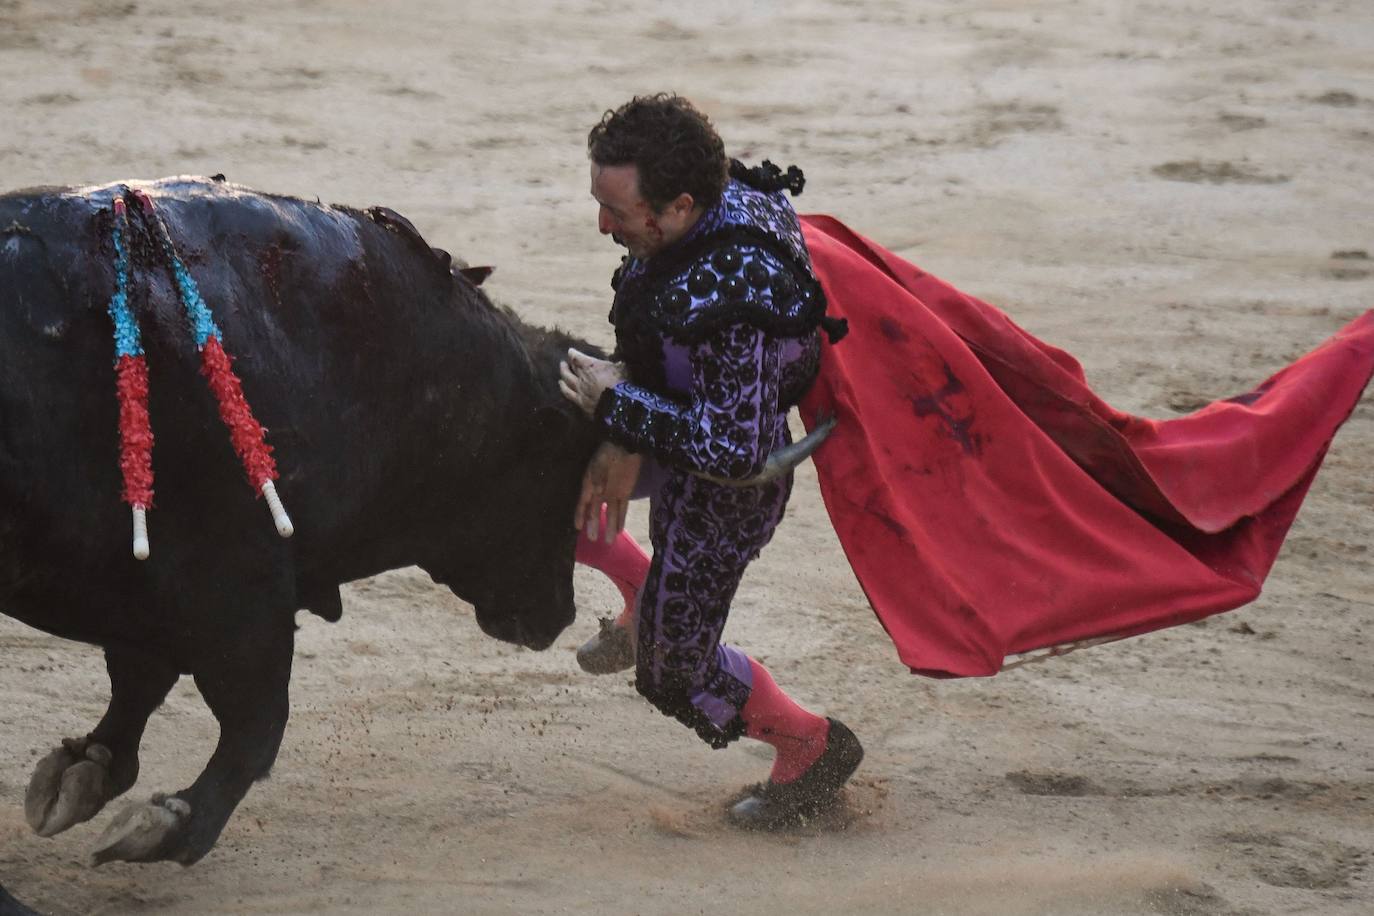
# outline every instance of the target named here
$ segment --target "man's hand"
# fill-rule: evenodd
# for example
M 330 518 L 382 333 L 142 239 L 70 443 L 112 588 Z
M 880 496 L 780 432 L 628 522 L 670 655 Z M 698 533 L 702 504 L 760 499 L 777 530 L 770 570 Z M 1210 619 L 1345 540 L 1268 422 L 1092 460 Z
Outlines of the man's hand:
M 611 442 L 603 442 L 591 458 L 585 471 L 574 521 L 575 528 L 586 531 L 587 536 L 593 541 L 597 540 L 603 505 L 605 509 L 604 542 L 611 543 L 625 524 L 630 496 L 638 479 L 643 460 L 641 455 L 631 453 Z
M 560 389 L 565 397 L 580 408 L 587 416 L 592 417 L 602 393 L 627 377 L 622 365 L 586 355 L 570 347 L 567 359 L 560 362 Z

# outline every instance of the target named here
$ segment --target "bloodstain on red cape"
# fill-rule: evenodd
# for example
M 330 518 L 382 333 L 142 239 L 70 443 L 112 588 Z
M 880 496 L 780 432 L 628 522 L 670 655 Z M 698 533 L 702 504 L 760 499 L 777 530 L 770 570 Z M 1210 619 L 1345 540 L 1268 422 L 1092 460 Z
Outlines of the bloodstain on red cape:
M 879 618 L 913 673 L 941 677 L 991 675 L 1000 670 L 1006 655 L 1095 638 L 1128 636 L 1189 622 L 1245 604 L 1255 598 L 1336 431 L 1353 410 L 1374 369 L 1374 311 L 1364 313 L 1315 350 L 1245 394 L 1217 402 L 1179 419 L 1153 420 L 1118 412 L 1090 391 L 1078 361 L 1015 326 L 1001 311 L 940 281 L 825 216 L 803 217 L 806 240 L 833 315 L 849 320 L 850 335 L 837 346 L 824 345 L 821 372 L 801 408 L 808 424 L 821 410 L 838 416 L 839 425 L 815 457 L 822 495 L 846 555 Z

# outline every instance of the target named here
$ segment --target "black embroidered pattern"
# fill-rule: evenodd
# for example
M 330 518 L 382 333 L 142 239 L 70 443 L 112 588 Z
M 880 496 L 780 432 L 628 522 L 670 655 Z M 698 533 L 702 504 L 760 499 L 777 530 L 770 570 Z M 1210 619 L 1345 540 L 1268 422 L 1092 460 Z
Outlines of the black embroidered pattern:
M 743 733 L 743 723 L 738 714 L 720 728 L 691 699 L 702 691 L 738 710 L 748 701 L 749 687 L 718 664 L 718 648 L 730 605 L 746 567 L 770 540 L 790 494 L 791 476 L 757 488 L 728 488 L 684 474 L 674 474 L 654 501 L 652 519 L 654 558 L 640 602 L 637 656 L 636 689 L 658 709 L 689 726 L 714 749 L 724 747 Z M 777 426 L 775 447 L 788 440 L 785 424 Z
M 798 358 L 784 363 L 779 384 L 779 400 L 782 410 L 788 410 L 799 403 L 818 374 L 820 361 L 820 343 L 818 335 L 812 334 L 803 341 L 803 350 Z
M 737 714 L 722 728 L 718 728 L 712 720 L 690 702 L 695 687 L 689 674 L 675 673 L 664 676 L 658 683 L 636 677 L 636 690 L 664 715 L 671 717 L 693 729 L 699 737 L 714 749 L 722 749 L 745 734 L 745 722 Z M 717 667 L 715 674 L 707 688 L 715 696 L 730 696 L 738 702 L 738 708 L 747 702 L 749 690 L 747 686 L 731 678 Z
M 750 168 L 737 159 L 731 159 L 729 165 L 729 176 L 761 192 L 771 193 L 786 189 L 793 197 L 801 194 L 805 185 L 805 177 L 801 169 L 794 165 L 789 165 L 785 173 L 776 164 L 764 159 L 760 166 Z
M 792 476 L 750 487 L 726 487 L 692 473 L 741 478 L 755 474 L 773 451 L 790 440 L 785 415 L 814 379 L 820 357 L 819 325 L 837 338 L 844 328 L 824 317 L 825 298 L 814 276 L 796 215 L 777 189 L 765 192 L 731 181 L 720 205 L 703 215 L 686 240 L 646 261 L 625 258 L 612 283 L 617 292 L 611 318 L 616 328 L 617 356 L 627 364 L 631 381 L 618 384 L 599 401 L 595 418 L 608 438 L 635 451 L 651 451 L 669 471 L 653 496 L 650 523 L 654 557 L 639 601 L 636 688 L 660 710 L 689 726 L 714 747 L 723 747 L 745 731 L 739 712 L 749 698 L 747 656 L 719 640 L 743 571 L 770 539 L 784 513 Z
M 708 236 L 705 241 L 716 244 L 665 281 L 656 271 L 623 279 L 612 313 L 619 357 L 625 361 L 632 377 L 662 391 L 663 337 L 688 345 L 698 343 L 730 325 L 746 324 L 775 337 L 804 338 L 818 326 L 824 327 L 834 342 L 844 335 L 842 323 L 825 317 L 825 298 L 818 282 L 807 272 L 799 272 L 785 264 L 773 240 L 760 243 L 755 231 L 738 227 Z
M 633 452 L 651 451 L 662 459 L 675 454 L 690 437 L 691 423 L 681 414 L 688 405 L 636 385 L 633 395 L 627 397 L 626 386 L 622 386 L 619 394 L 613 389 L 604 390 L 599 400 L 594 415 L 595 422 L 606 433 L 607 439 Z
M 692 374 L 692 398 L 670 398 L 638 384 L 623 383 L 603 393 L 594 418 L 610 440 L 632 451 L 650 451 L 669 465 L 720 476 L 743 478 L 759 472 L 768 455 L 773 427 L 788 405 L 779 403 L 779 381 L 782 375 L 781 341 L 745 325 L 736 325 L 693 347 L 689 357 Z
M 667 335 L 682 343 L 694 343 L 724 326 L 745 322 L 777 337 L 801 337 L 820 325 L 834 343 L 848 331 L 844 320 L 827 317 L 824 292 L 813 274 L 797 215 L 780 195 L 763 194 L 732 181 L 717 208 L 702 218 L 712 227 L 672 249 L 643 262 L 626 257 L 611 282 L 617 294 L 609 317 L 617 332 L 617 349 L 637 379 L 643 370 L 646 383 L 658 382 L 652 364 L 661 361 L 661 336 Z

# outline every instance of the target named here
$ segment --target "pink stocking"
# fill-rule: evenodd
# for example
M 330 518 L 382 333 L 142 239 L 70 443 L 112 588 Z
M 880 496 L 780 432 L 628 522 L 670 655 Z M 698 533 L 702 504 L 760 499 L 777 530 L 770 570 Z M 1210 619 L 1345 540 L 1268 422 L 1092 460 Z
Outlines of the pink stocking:
M 622 530 L 611 544 L 606 544 L 600 539 L 592 540 L 583 532 L 579 534 L 575 555 L 576 561 L 598 570 L 608 577 L 621 592 L 625 605 L 615 624 L 622 626 L 632 626 L 636 597 L 646 578 L 651 561 L 649 556 L 627 532 Z M 602 526 L 606 522 L 603 513 Z
M 762 665 L 750 657 L 749 661 L 752 677 L 751 693 L 740 714 L 746 725 L 746 734 L 750 737 L 773 745 L 777 751 L 770 778 L 773 783 L 786 783 L 796 780 L 812 765 L 825 749 L 829 731 L 829 721 L 804 709 L 784 693 Z

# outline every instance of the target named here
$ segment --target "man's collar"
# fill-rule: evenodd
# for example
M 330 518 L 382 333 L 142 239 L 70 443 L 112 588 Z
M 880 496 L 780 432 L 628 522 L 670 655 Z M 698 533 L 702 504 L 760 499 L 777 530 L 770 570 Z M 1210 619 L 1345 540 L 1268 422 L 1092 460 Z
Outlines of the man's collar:
M 718 228 L 723 221 L 726 205 L 725 194 L 735 182 L 732 180 L 727 183 L 726 189 L 719 201 L 709 209 L 703 212 L 683 236 L 648 259 L 644 263 L 649 263 L 666 255 L 670 255 L 701 236 Z

